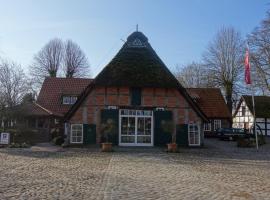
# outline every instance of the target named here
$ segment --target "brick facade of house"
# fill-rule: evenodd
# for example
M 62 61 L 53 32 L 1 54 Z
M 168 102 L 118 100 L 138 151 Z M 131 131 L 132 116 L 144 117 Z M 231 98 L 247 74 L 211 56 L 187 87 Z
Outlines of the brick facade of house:
M 91 92 L 84 101 L 79 109 L 74 113 L 69 122 L 72 124 L 96 124 L 96 130 L 97 136 L 96 140 L 98 144 L 100 141 L 100 114 L 101 110 L 106 108 L 109 106 L 117 106 L 117 108 L 125 107 L 129 107 L 131 100 L 130 89 L 127 87 L 97 87 L 91 91 Z M 142 104 L 140 108 L 148 107 L 152 109 L 160 107 L 164 108 L 167 110 L 172 111 L 173 115 L 174 124 L 182 124 L 197 123 L 201 124 L 201 119 L 189 105 L 187 102 L 179 92 L 179 91 L 175 89 L 153 88 L 142 88 Z

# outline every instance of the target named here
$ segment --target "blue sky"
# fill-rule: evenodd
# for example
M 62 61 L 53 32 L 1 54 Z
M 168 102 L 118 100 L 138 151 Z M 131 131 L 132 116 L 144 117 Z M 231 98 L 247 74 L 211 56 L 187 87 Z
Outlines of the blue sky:
M 195 61 L 199 61 L 204 50 L 217 31 L 223 26 L 233 26 L 242 33 L 243 38 L 257 26 L 264 17 L 269 7 L 269 1 L 263 0 L 135 0 L 98 0 L 94 1 L 78 0 L 0 0 L 0 56 L 9 58 L 21 64 L 26 70 L 31 62 L 34 54 L 38 52 L 46 42 L 53 38 L 71 39 L 79 44 L 86 54 L 91 65 L 92 76 L 95 76 L 112 58 L 124 43 L 121 39 L 125 40 L 127 36 L 135 30 L 136 24 L 139 24 L 139 30 L 143 32 L 149 39 L 152 46 L 169 68 L 173 70 L 177 64 L 183 65 Z

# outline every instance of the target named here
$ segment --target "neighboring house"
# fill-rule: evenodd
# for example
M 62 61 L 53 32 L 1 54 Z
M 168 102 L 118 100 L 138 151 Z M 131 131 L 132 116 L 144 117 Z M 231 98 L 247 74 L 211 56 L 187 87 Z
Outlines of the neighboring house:
M 1 120 L 1 124 L 0 129 L 7 131 L 11 134 L 12 141 L 14 141 L 14 137 L 16 137 L 16 141 L 22 137 L 26 140 L 20 140 L 25 142 L 25 141 L 33 143 L 38 142 L 47 142 L 51 140 L 50 134 L 50 125 L 53 120 L 51 113 L 47 110 L 38 104 L 34 102 L 23 102 L 23 103 L 15 106 L 11 108 L 7 108 L 5 118 Z
M 64 116 L 75 102 L 76 102 L 78 97 L 87 86 L 93 79 L 73 78 L 61 78 L 47 77 L 44 81 L 36 102 L 36 106 L 37 105 L 47 112 L 47 116 L 40 118 L 34 117 L 35 123 L 41 126 L 44 122 L 48 126 L 50 130 L 57 128 L 63 129 L 63 125 L 62 121 Z
M 179 145 L 192 146 L 201 146 L 203 143 L 203 124 L 208 121 L 207 118 L 200 108 L 192 99 L 186 90 L 181 85 L 165 65 L 150 45 L 146 36 L 140 32 L 134 32 L 128 37 L 126 42 L 117 54 L 112 60 L 96 77 L 86 88 L 65 116 L 65 132 L 68 136 L 70 144 L 81 144 L 100 143 L 104 141 L 102 133 L 103 125 L 110 120 L 115 124 L 114 134 L 110 135 L 110 140 L 115 144 L 122 146 L 145 146 L 164 145 L 170 142 L 171 136 L 165 132 L 161 122 L 172 120 L 175 127 L 176 138 Z
M 87 86 L 91 83 L 92 79 L 76 78 L 59 78 L 47 77 L 44 81 L 36 102 L 38 104 L 44 108 L 45 108 L 55 117 L 56 121 L 61 120 L 62 120 L 64 116 L 75 102 L 76 102 L 78 97 Z
M 249 96 L 246 95 L 242 96 L 239 102 L 236 110 L 233 116 L 233 127 L 239 128 L 243 128 L 251 130 L 254 126 L 254 113 L 252 100 L 252 96 Z M 254 99 L 255 104 L 255 108 L 256 124 L 258 132 L 259 132 L 267 136 L 270 136 L 270 97 L 268 96 L 255 96 Z
M 1 127 L 8 129 L 13 128 L 15 124 L 18 126 L 23 126 L 27 129 L 35 130 L 43 135 L 43 140 L 38 140 L 41 142 L 46 142 L 51 140 L 54 134 L 59 134 L 64 133 L 64 128 L 62 123 L 64 116 L 75 102 L 76 102 L 78 97 L 82 92 L 89 84 L 93 79 L 73 78 L 57 78 L 47 77 L 44 81 L 38 97 L 36 102 L 28 102 L 24 104 L 19 105 L 11 109 L 12 113 L 14 113 L 10 119 L 5 121 L 1 119 Z M 16 112 L 20 114 L 20 116 L 16 116 Z
M 192 98 L 202 110 L 209 120 L 209 122 L 204 123 L 203 131 L 205 136 L 213 136 L 215 132 L 218 128 L 227 128 L 231 127 L 232 121 L 232 115 L 229 110 L 227 105 L 226 104 L 220 89 L 216 88 L 187 88 L 188 93 L 189 93 Z

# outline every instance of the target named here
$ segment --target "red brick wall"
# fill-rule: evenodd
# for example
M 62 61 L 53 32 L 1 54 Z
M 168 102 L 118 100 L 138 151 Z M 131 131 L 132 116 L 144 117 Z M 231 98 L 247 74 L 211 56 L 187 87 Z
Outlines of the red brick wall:
M 130 92 L 128 87 L 110 87 L 106 88 L 102 87 L 96 87 L 88 96 L 79 109 L 74 114 L 70 121 L 72 123 L 82 123 L 97 124 L 97 135 L 99 135 L 100 110 L 105 108 L 106 105 L 119 106 L 130 106 Z M 173 111 L 175 124 L 184 124 L 190 122 L 200 122 L 200 118 L 198 116 L 189 105 L 180 93 L 175 89 L 151 88 L 142 88 L 142 106 L 157 107 L 164 107 L 168 110 Z M 82 109 L 86 106 L 86 111 Z M 97 142 L 99 141 L 97 138 Z

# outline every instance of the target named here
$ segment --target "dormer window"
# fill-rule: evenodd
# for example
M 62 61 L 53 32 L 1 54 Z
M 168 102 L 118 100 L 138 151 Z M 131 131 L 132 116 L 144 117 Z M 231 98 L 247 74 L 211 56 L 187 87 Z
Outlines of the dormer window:
M 63 96 L 62 100 L 62 104 L 67 105 L 73 105 L 77 100 L 77 96 Z

